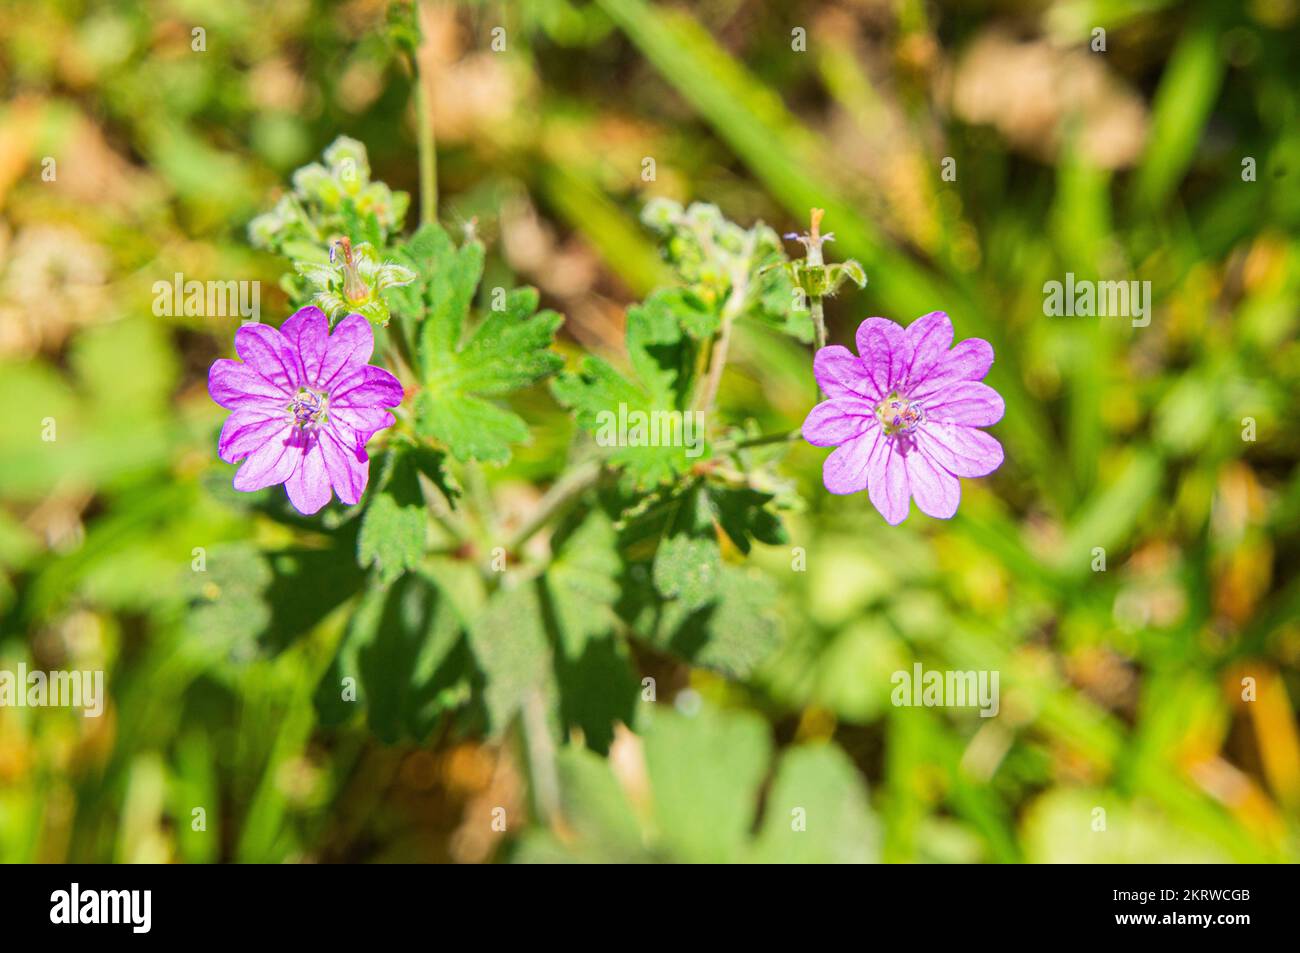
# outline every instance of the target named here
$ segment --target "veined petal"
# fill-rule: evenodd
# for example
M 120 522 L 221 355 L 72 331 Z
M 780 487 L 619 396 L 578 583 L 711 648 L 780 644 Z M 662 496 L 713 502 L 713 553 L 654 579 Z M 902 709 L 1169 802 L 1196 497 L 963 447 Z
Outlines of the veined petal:
M 818 350 L 814 359 L 814 375 L 822 391 L 830 398 L 842 398 L 874 400 L 879 396 L 871 382 L 866 370 L 859 358 L 846 348 L 839 345 L 832 345 Z
M 952 345 L 954 330 L 948 315 L 940 310 L 922 316 L 910 324 L 905 331 L 906 338 L 912 350 L 912 358 L 906 374 L 906 388 L 910 394 L 918 385 L 927 380 L 941 367 Z
M 248 407 L 270 408 L 277 407 L 284 410 L 293 395 L 266 378 L 247 365 L 231 359 L 218 359 L 211 367 L 209 373 L 209 392 L 214 401 L 221 406 L 231 410 Z
M 958 477 L 973 478 L 985 476 L 997 469 L 1003 462 L 1004 454 L 1000 443 L 991 435 L 981 430 L 961 425 L 927 421 L 920 429 L 918 443 L 922 451 L 946 470 Z
M 290 393 L 296 391 L 303 381 L 303 372 L 296 352 L 278 329 L 264 324 L 242 325 L 235 333 L 235 351 L 245 364 L 283 391 Z
M 949 519 L 956 513 L 960 500 L 960 483 L 957 477 L 935 463 L 914 445 L 904 456 L 910 492 L 922 512 L 934 518 Z
M 980 381 L 986 376 L 994 360 L 994 351 L 987 341 L 977 338 L 971 338 L 960 342 L 946 354 L 940 364 L 932 370 L 928 378 L 923 381 L 913 381 L 909 388 L 911 399 L 922 401 L 959 381 L 965 380 Z
M 863 400 L 847 398 L 839 398 L 825 401 L 815 406 L 808 414 L 802 428 L 802 437 L 813 446 L 837 446 L 861 434 L 876 422 L 873 405 Z
M 855 337 L 862 365 L 872 385 L 873 397 L 883 397 L 902 384 L 912 361 L 912 348 L 903 329 L 895 323 L 883 318 L 874 317 L 866 319 L 859 327 Z
M 263 443 L 249 454 L 234 477 L 233 488 L 242 492 L 250 492 L 285 482 L 291 476 L 302 457 L 302 447 L 285 437 L 276 437 Z
M 325 355 L 318 379 L 318 386 L 326 390 L 350 376 L 354 371 L 368 364 L 374 350 L 374 336 L 372 326 L 362 315 L 353 313 L 347 316 L 336 326 L 329 337 Z
M 341 502 L 350 505 L 356 504 L 368 485 L 369 460 L 363 446 L 350 446 L 336 435 L 331 426 L 327 426 L 320 431 L 320 446 L 329 481 Z
M 259 409 L 244 409 L 231 414 L 223 425 L 218 446 L 219 457 L 229 463 L 235 463 L 252 453 L 264 444 L 274 440 L 287 438 L 293 423 L 282 410 L 270 415 Z
M 395 418 L 388 410 L 376 407 L 344 407 L 332 405 L 330 409 L 330 422 L 336 422 L 361 435 L 363 444 L 375 432 L 393 425 Z
M 972 427 L 992 425 L 1001 419 L 1005 410 L 1003 398 L 989 386 L 981 382 L 971 381 L 959 381 L 944 389 L 925 402 L 925 412 L 927 421 L 945 422 Z
M 311 439 L 305 453 L 300 448 L 296 467 L 284 482 L 287 494 L 293 506 L 303 515 L 314 515 L 331 500 L 331 483 L 326 469 L 320 439 Z
M 309 306 L 298 310 L 283 323 L 279 331 L 291 347 L 297 351 L 304 374 L 303 384 L 310 387 L 317 387 L 321 370 L 325 362 L 329 335 L 329 323 L 325 313 L 320 308 Z
M 898 451 L 896 439 L 882 436 L 878 441 L 868 464 L 868 498 L 890 525 L 898 525 L 908 517 L 911 496 L 904 455 Z
M 823 471 L 824 484 L 829 492 L 840 495 L 859 492 L 868 487 L 868 468 L 875 446 L 884 440 L 880 428 L 876 428 L 847 441 L 830 454 L 824 462 Z
M 403 397 L 403 392 L 400 382 L 386 369 L 364 364 L 340 382 L 330 394 L 330 407 L 356 408 L 392 407 L 401 404 Z

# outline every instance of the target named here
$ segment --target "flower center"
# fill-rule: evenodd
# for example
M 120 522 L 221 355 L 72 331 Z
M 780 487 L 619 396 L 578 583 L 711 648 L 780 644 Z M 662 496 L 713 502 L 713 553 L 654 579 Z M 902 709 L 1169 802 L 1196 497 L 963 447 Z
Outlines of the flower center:
M 875 413 L 881 423 L 885 433 L 891 435 L 896 433 L 911 434 L 924 422 L 924 411 L 921 406 L 906 399 L 893 392 L 886 397 L 877 407 Z
M 315 430 L 328 419 L 328 394 L 301 388 L 287 407 L 292 416 L 295 426 L 304 430 Z

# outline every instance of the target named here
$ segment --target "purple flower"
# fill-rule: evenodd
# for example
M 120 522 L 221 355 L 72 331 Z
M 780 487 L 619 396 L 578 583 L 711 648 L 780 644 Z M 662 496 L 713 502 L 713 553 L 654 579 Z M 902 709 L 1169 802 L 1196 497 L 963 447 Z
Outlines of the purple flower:
M 921 511 L 935 518 L 952 518 L 960 502 L 960 477 L 982 477 L 994 471 L 1004 461 L 1000 442 L 977 428 L 992 425 L 1004 416 L 1003 397 L 982 381 L 995 358 L 991 345 L 982 339 L 970 338 L 953 347 L 954 330 L 946 312 L 932 312 L 917 319 L 906 329 L 878 316 L 863 321 L 855 336 L 860 357 L 841 346 L 824 347 L 815 355 L 814 374 L 827 399 L 812 409 L 802 428 L 803 437 L 815 446 L 838 446 L 824 462 L 824 484 L 831 493 L 846 494 L 867 489 L 871 502 L 892 526 L 906 519 L 912 497 Z
M 393 424 L 395 417 L 384 408 L 400 405 L 404 393 L 398 380 L 388 371 L 368 364 L 375 342 L 369 321 L 357 313 L 345 317 L 330 334 L 327 317 L 318 307 L 304 307 L 287 319 L 279 330 L 264 324 L 243 325 L 235 334 L 235 350 L 244 363 L 228 359 L 216 360 L 209 372 L 209 393 L 219 405 L 233 411 L 222 428 L 218 449 L 220 458 L 230 463 L 244 461 L 233 480 L 235 490 L 252 491 L 283 483 L 294 508 L 306 515 L 314 514 L 331 500 L 331 487 L 344 504 L 357 504 L 368 483 L 369 459 L 364 446 L 374 433 Z

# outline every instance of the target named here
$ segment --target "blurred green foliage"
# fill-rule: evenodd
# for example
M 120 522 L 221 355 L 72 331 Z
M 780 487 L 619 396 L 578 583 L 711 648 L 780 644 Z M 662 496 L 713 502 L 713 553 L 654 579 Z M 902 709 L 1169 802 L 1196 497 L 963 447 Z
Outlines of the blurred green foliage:
M 1280 862 L 1300 859 L 1300 422 L 1300 83 L 1294 60 L 1300 17 L 1295 4 L 1062 0 L 1048 4 L 575 0 L 421 4 L 418 62 L 430 79 L 444 231 L 418 231 L 400 193 L 419 194 L 409 11 L 403 4 L 179 0 L 45 1 L 0 10 L 0 669 L 104 669 L 111 700 L 100 720 L 54 709 L 0 708 L 0 861 L 573 860 L 1002 862 L 1208 860 Z M 639 216 L 653 198 L 716 203 L 731 221 L 795 232 L 824 207 L 832 260 L 857 259 L 870 280 L 829 302 L 830 341 L 847 344 L 862 317 L 948 311 L 959 334 L 993 343 L 1007 462 L 992 478 L 969 482 L 957 517 L 887 527 L 864 497 L 833 498 L 820 487 L 821 449 L 773 445 L 747 450 L 755 500 L 695 479 L 625 518 L 626 486 L 605 486 L 590 515 L 524 547 L 526 560 L 554 556 L 545 574 L 489 595 L 466 552 L 426 550 L 410 514 L 421 478 L 457 498 L 492 498 L 501 533 L 526 524 L 544 489 L 580 468 L 568 406 L 603 384 L 673 405 L 681 399 L 640 353 L 695 346 L 689 334 L 664 341 L 656 296 L 709 298 L 716 275 L 681 284 Z M 249 223 L 270 207 L 291 218 L 289 176 L 343 134 L 366 145 L 386 242 L 407 231 L 402 257 L 470 231 L 459 254 L 483 257 L 475 313 L 495 287 L 538 286 L 547 340 L 561 312 L 567 372 L 550 392 L 532 371 L 423 409 L 421 432 L 492 463 L 452 475 L 426 447 L 395 440 L 373 464 L 369 508 L 300 519 L 275 491 L 237 495 L 214 451 L 222 414 L 205 393 L 207 366 L 227 353 L 239 318 L 155 314 L 155 281 L 261 281 L 263 319 L 279 324 L 302 286 L 280 281 L 285 261 L 249 243 Z M 763 299 L 739 319 L 718 404 L 751 435 L 796 427 L 816 398 L 805 328 L 781 323 L 779 303 Z M 893 706 L 891 675 L 913 666 L 1000 672 L 1001 713 Z M 1152 322 L 1044 316 L 1043 283 L 1066 275 L 1151 282 Z M 502 444 L 466 411 L 530 422 L 530 442 Z M 644 608 L 631 613 L 614 570 L 624 549 Z M 430 331 L 461 345 L 462 314 Z M 681 460 L 649 460 L 644 472 L 687 472 Z M 331 688 L 355 678 L 356 705 Z M 638 538 L 668 541 L 635 557 Z

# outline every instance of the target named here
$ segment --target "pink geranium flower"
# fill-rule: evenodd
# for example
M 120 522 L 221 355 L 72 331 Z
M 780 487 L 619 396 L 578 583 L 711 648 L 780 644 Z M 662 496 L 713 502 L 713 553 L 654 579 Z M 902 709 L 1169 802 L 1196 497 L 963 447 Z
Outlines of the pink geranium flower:
M 218 359 L 209 370 L 209 391 L 215 402 L 233 412 L 222 428 L 218 449 L 220 458 L 230 463 L 244 461 L 233 480 L 235 490 L 252 491 L 283 483 L 292 504 L 301 514 L 313 515 L 331 500 L 331 489 L 344 504 L 356 504 L 368 484 L 369 459 L 364 446 L 374 433 L 393 424 L 395 417 L 384 408 L 400 405 L 404 394 L 399 381 L 388 371 L 368 364 L 375 343 L 370 323 L 359 314 L 350 314 L 330 332 L 327 317 L 318 307 L 306 307 L 293 314 L 280 329 L 261 324 L 244 325 L 235 334 L 235 349 L 242 361 Z
M 831 493 L 846 494 L 867 490 L 872 503 L 892 526 L 906 520 L 913 497 L 921 511 L 935 518 L 952 518 L 960 504 L 960 478 L 987 476 L 1003 462 L 1003 449 L 995 438 L 976 428 L 992 425 L 1004 416 L 1002 396 L 982 381 L 995 358 L 990 343 L 974 337 L 952 347 L 954 329 L 946 313 L 933 312 L 917 319 L 906 330 L 889 320 L 873 316 L 862 323 L 856 334 L 858 355 L 839 345 L 822 348 L 815 356 L 814 375 L 828 399 L 812 408 L 803 426 L 802 435 L 812 445 L 838 447 L 824 462 L 824 484 Z

